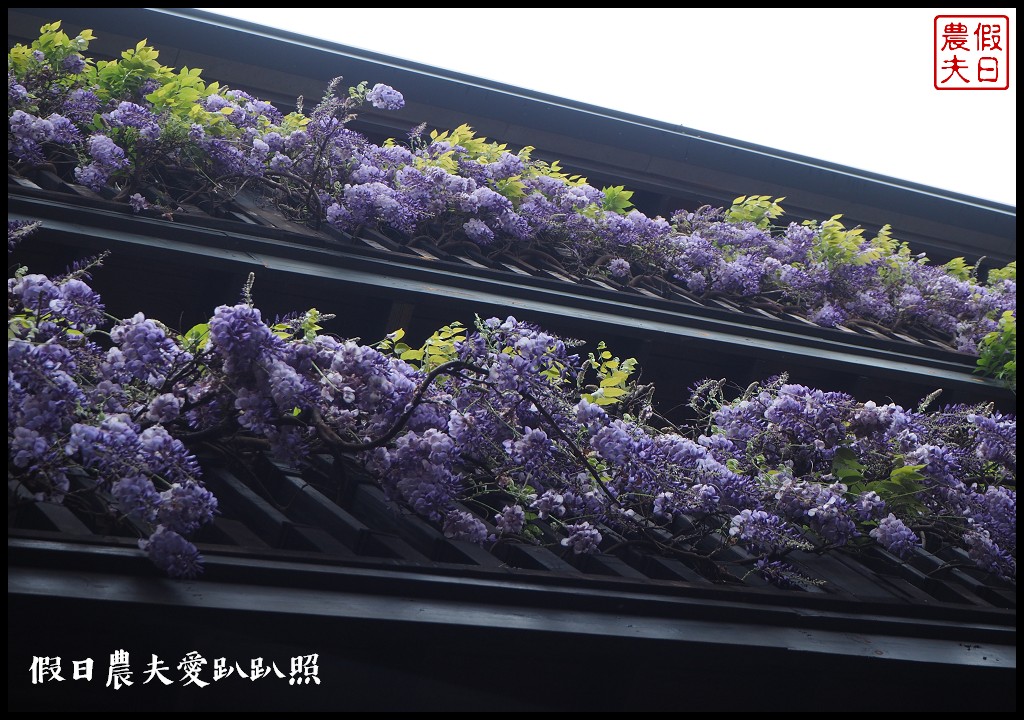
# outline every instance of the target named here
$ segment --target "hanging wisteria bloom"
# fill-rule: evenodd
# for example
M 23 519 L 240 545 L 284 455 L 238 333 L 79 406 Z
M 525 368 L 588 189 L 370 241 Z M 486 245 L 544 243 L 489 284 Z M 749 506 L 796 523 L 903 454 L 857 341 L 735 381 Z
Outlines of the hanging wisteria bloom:
M 905 557 L 911 552 L 913 548 L 919 545 L 919 540 L 916 534 L 899 519 L 892 513 L 881 520 L 876 528 L 870 531 L 870 535 L 878 541 L 886 549 L 899 557 Z
M 191 579 L 197 577 L 202 571 L 203 557 L 194 545 L 177 533 L 161 526 L 153 535 L 139 543 L 140 548 L 146 551 L 155 565 L 172 577 L 182 579 Z
M 146 198 L 139 193 L 135 193 L 129 197 L 129 203 L 133 211 L 137 214 L 149 208 L 149 203 Z
M 405 104 L 404 98 L 402 94 L 390 86 L 378 82 L 370 91 L 367 95 L 367 98 L 375 108 L 387 110 L 399 110 L 403 108 Z
M 486 542 L 490 537 L 483 522 L 468 512 L 456 509 L 448 514 L 444 523 L 444 536 L 454 539 L 463 540 L 479 544 Z
M 513 506 L 505 506 L 502 511 L 494 516 L 494 523 L 500 535 L 517 535 L 522 532 L 526 521 L 525 513 L 522 507 L 515 505 Z
M 628 277 L 630 273 L 630 265 L 628 261 L 622 258 L 615 258 L 608 262 L 608 270 L 611 276 L 620 279 Z
M 600 532 L 589 522 L 570 524 L 564 528 L 569 535 L 561 540 L 562 545 L 570 549 L 576 554 L 588 554 L 596 552 L 602 540 Z

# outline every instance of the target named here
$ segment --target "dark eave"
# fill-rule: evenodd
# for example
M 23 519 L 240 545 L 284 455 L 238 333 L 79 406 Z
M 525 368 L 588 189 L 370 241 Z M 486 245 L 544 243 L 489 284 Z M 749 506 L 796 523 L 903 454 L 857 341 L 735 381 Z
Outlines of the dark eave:
M 268 684 L 225 698 L 215 689 L 198 698 L 173 688 L 143 689 L 133 698 L 140 708 L 167 703 L 207 709 L 229 701 L 234 709 L 281 708 L 286 701 L 304 709 L 372 704 L 374 709 L 481 709 L 498 701 L 504 709 L 798 709 L 836 708 L 837 700 L 814 686 L 834 686 L 818 673 L 842 679 L 842 708 L 1013 709 L 1015 704 L 1015 623 L 1010 612 L 931 607 L 917 612 L 880 605 L 848 611 L 814 603 L 815 596 L 787 598 L 786 604 L 765 603 L 758 595 L 714 588 L 692 594 L 681 588 L 662 594 L 624 590 L 596 581 L 553 578 L 547 583 L 446 576 L 381 567 L 366 569 L 211 556 L 202 582 L 176 582 L 158 577 L 136 550 L 86 547 L 67 542 L 11 539 L 9 543 L 9 611 L 47 618 L 47 627 L 62 633 L 64 651 L 102 652 L 88 647 L 106 638 L 147 658 L 149 653 L 179 657 L 187 646 L 209 655 L 319 652 L 322 674 L 333 692 L 286 696 L 276 685 L 276 695 L 266 696 Z M 510 679 L 508 654 L 559 668 L 556 686 L 532 688 Z M 24 683 L 15 683 L 14 707 L 59 705 L 61 692 L 82 692 L 80 688 L 52 689 L 45 698 Z M 637 670 L 634 686 L 626 678 L 595 694 L 591 679 L 602 674 L 602 663 L 625 663 Z M 46 652 L 36 631 L 22 622 L 10 628 L 9 651 Z M 435 662 L 474 689 L 469 693 L 422 681 Z M 406 683 L 399 693 L 390 692 L 403 675 L 405 653 L 415 657 L 418 682 Z M 177 633 L 153 633 L 142 638 L 118 637 L 117 629 L 149 625 Z M 565 656 L 557 661 L 542 659 L 551 651 Z M 90 697 L 76 696 L 79 710 Z M 807 689 L 795 679 L 807 676 Z M 864 692 L 849 692 L 861 682 Z
M 55 540 L 10 538 L 9 543 L 9 591 L 18 595 L 49 595 L 66 598 L 143 602 L 148 604 L 231 608 L 243 586 L 245 595 L 260 595 L 263 601 L 252 603 L 268 612 L 399 622 L 440 622 L 466 626 L 656 639 L 699 644 L 743 644 L 806 652 L 1013 669 L 1015 665 L 1015 610 L 936 604 L 926 608 L 873 602 L 846 603 L 812 594 L 777 595 L 727 587 L 629 587 L 593 576 L 501 579 L 382 566 L 353 567 L 215 555 L 208 558 L 203 582 L 179 583 L 161 578 L 135 548 L 93 546 Z M 729 637 L 712 627 L 724 623 L 752 629 Z M 885 648 L 882 638 L 913 638 L 917 643 Z M 967 641 L 985 643 L 980 654 L 961 645 Z M 132 577 L 113 578 L 128 568 Z M 78 572 L 70 578 L 65 571 L 73 566 Z M 513 609 L 527 610 L 517 617 Z M 628 623 L 643 619 L 642 626 Z
M 886 223 L 893 225 L 896 236 L 940 262 L 959 255 L 972 261 L 986 256 L 985 267 L 999 266 L 1015 258 L 1015 207 L 958 194 L 699 131 L 571 101 L 424 65 L 189 9 L 97 8 L 19 8 L 8 10 L 10 40 L 31 40 L 43 22 L 63 19 L 71 29 L 93 28 L 100 37 L 89 50 L 114 55 L 143 37 L 161 51 L 161 60 L 171 66 L 203 67 L 205 77 L 248 90 L 285 108 L 300 94 L 315 103 L 332 77 L 390 83 L 406 93 L 407 108 L 396 114 L 363 113 L 359 127 L 373 136 L 401 135 L 420 121 L 442 129 L 468 122 L 479 133 L 517 146 L 534 145 L 542 157 L 556 158 L 597 182 L 623 183 L 641 192 L 641 208 L 650 214 L 665 214 L 681 207 L 728 204 L 738 194 L 760 193 L 787 197 L 786 206 L 791 217 L 821 219 L 842 212 L 847 220 L 874 230 Z

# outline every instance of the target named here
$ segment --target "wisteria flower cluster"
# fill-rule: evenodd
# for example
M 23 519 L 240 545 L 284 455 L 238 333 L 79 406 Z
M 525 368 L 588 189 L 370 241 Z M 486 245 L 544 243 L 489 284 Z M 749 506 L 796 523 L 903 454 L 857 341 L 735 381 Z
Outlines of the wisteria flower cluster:
M 603 350 L 587 359 L 574 352 L 577 345 L 515 318 L 479 320 L 473 330 L 448 325 L 417 351 L 396 344 L 398 333 L 373 346 L 321 333 L 315 310 L 269 325 L 244 289 L 242 301 L 217 307 L 209 321 L 182 335 L 139 313 L 104 330 L 103 302 L 89 285 L 88 262 L 55 279 L 21 270 L 9 279 L 9 473 L 40 501 L 78 503 L 90 498 L 135 527 L 152 561 L 175 577 L 192 577 L 202 561 L 189 536 L 217 515 L 217 500 L 203 485 L 195 451 L 214 441 L 224 449 L 259 447 L 288 463 L 303 464 L 314 452 L 346 456 L 363 466 L 395 504 L 434 523 L 449 537 L 491 546 L 507 543 L 547 543 L 574 557 L 627 540 L 712 563 L 725 548 L 743 549 L 752 570 L 781 585 L 812 581 L 793 560 L 794 553 L 877 548 L 901 557 L 943 546 L 960 546 L 979 569 L 1015 579 L 1015 418 L 981 406 L 949 406 L 933 410 L 867 402 L 773 378 L 729 399 L 722 381 L 705 381 L 693 389 L 691 406 L 699 420 L 689 426 L 659 426 L 649 394 L 609 373 L 631 374 L 633 366 Z M 9 222 L 9 247 L 27 235 L 33 227 Z M 595 391 L 601 377 L 615 379 L 619 391 L 602 396 Z
M 38 500 L 81 503 L 83 497 L 97 498 L 136 524 L 143 534 L 141 545 L 156 564 L 174 577 L 191 577 L 200 572 L 202 557 L 187 537 L 217 513 L 217 500 L 202 484 L 200 467 L 183 442 L 169 431 L 180 417 L 187 398 L 173 391 L 173 376 L 193 363 L 193 357 L 169 336 L 161 325 L 140 315 L 114 325 L 109 332 L 110 345 L 104 348 L 93 341 L 107 321 L 101 299 L 86 282 L 96 261 L 78 266 L 59 279 L 20 272 L 8 281 L 8 384 L 9 472 Z M 9 221 L 9 246 L 27 234 L 23 225 Z
M 244 187 L 261 187 L 267 199 L 295 218 L 317 225 L 325 223 L 353 234 L 370 225 L 405 243 L 425 234 L 441 247 L 466 248 L 485 255 L 510 253 L 620 285 L 665 286 L 700 296 L 725 295 L 799 314 L 823 326 L 862 324 L 938 336 L 968 354 L 983 354 L 982 370 L 1015 384 L 1015 264 L 989 273 L 986 283 L 961 259 L 936 267 L 891 236 L 887 226 L 869 240 L 860 228 L 847 229 L 837 216 L 820 223 L 774 225 L 783 212 L 777 202 L 763 196 L 739 197 L 731 208 L 679 211 L 666 220 L 631 209 L 630 192 L 618 186 L 598 189 L 557 166 L 531 158 L 531 147 L 517 151 L 476 136 L 468 126 L 424 136 L 422 127 L 413 129 L 406 145 L 390 141 L 379 146 L 346 126 L 362 103 L 390 112 L 404 108 L 403 94 L 386 85 L 362 83 L 342 93 L 338 78 L 310 114 L 284 113 L 245 92 L 205 83 L 196 69 L 173 70 L 159 64 L 157 51 L 141 43 L 117 61 L 95 61 L 83 55 L 93 35 L 87 30 L 70 39 L 55 22 L 42 28 L 42 38 L 30 47 L 18 45 L 9 52 L 9 154 L 14 165 L 25 172 L 45 164 L 65 173 L 66 178 L 130 204 L 135 212 L 173 212 L 195 202 L 215 209 Z M 1012 348 L 1006 339 L 1012 325 Z

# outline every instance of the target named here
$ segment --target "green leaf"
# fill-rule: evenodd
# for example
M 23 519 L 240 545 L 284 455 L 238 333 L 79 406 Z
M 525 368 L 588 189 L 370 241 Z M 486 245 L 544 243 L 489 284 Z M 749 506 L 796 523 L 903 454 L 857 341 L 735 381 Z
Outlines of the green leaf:
M 1002 313 L 997 325 L 997 329 L 984 336 L 978 346 L 979 352 L 976 371 L 993 377 L 1002 382 L 1015 392 L 1016 386 L 1016 321 L 1014 311 L 1007 310 Z
M 912 466 L 904 466 L 895 468 L 890 475 L 890 479 L 894 482 L 901 484 L 916 484 L 926 477 L 917 471 L 924 468 L 924 465 L 914 465 Z
M 606 388 L 619 385 L 625 381 L 628 377 L 628 373 L 622 372 L 616 372 L 611 375 L 600 382 L 600 387 Z
M 194 352 L 201 349 L 206 344 L 209 334 L 209 323 L 201 323 L 194 326 L 187 331 L 183 337 L 183 344 L 186 350 L 190 352 Z
M 602 206 L 605 210 L 611 211 L 620 214 L 624 214 L 633 204 L 631 200 L 634 192 L 626 190 L 623 186 L 611 186 L 603 188 L 604 200 Z
M 725 217 L 726 221 L 733 223 L 751 222 L 761 229 L 768 229 L 772 221 L 785 213 L 780 204 L 784 197 L 777 198 L 773 201 L 769 195 L 752 195 L 750 196 L 740 196 L 734 200 L 731 208 L 726 211 Z
M 1003 268 L 989 271 L 987 280 L 990 285 L 1007 280 L 1011 280 L 1016 281 L 1016 261 L 1012 261 Z
M 902 485 L 894 482 L 886 481 L 877 481 L 873 484 L 873 489 L 884 499 L 888 501 L 906 492 Z
M 832 474 L 838 477 L 845 482 L 847 479 L 862 478 L 865 468 L 852 449 L 845 447 L 840 447 L 836 451 L 833 457 L 832 470 Z
M 850 476 L 846 482 L 847 486 L 847 496 L 852 497 L 856 497 L 862 494 L 868 489 L 865 482 L 863 482 L 863 477 Z
M 941 267 L 948 274 L 962 281 L 966 281 L 970 280 L 974 267 L 966 263 L 964 257 L 956 257 Z

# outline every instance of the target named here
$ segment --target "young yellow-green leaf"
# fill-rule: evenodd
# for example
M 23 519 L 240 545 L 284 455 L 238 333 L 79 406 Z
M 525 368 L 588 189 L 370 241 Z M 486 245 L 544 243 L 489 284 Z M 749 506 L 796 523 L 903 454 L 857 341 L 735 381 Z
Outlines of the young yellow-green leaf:
M 964 257 L 957 257 L 942 266 L 944 271 L 948 274 L 962 281 L 969 281 L 974 267 L 966 263 Z
M 617 386 L 624 382 L 628 377 L 628 373 L 619 371 L 612 374 L 600 382 L 600 386 L 605 388 Z
M 561 377 L 561 372 L 556 368 L 552 367 L 545 370 L 540 373 L 543 377 L 547 378 L 550 382 L 554 383 L 559 381 Z
M 611 186 L 603 188 L 602 192 L 604 196 L 603 209 L 621 214 L 624 214 L 633 204 L 631 200 L 634 192 L 626 190 L 623 186 Z
M 1016 281 L 1016 261 L 1012 261 L 1003 268 L 990 270 L 988 274 L 988 282 L 990 285 L 1007 280 L 1011 280 Z
M 209 323 L 201 323 L 194 326 L 187 331 L 183 337 L 183 344 L 186 350 L 193 351 L 200 349 L 205 345 L 209 334 Z
M 890 480 L 900 484 L 909 489 L 914 486 L 920 481 L 925 479 L 925 476 L 918 471 L 924 468 L 924 465 L 914 465 L 912 466 L 903 466 L 893 469 L 890 475 Z

